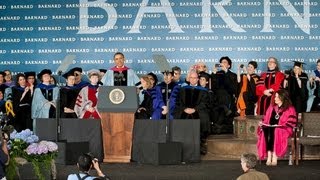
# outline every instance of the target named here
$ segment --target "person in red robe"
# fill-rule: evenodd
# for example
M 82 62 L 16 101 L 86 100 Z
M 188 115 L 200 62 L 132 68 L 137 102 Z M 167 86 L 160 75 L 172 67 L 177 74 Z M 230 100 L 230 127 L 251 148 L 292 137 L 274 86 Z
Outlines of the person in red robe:
M 282 89 L 275 93 L 274 102 L 267 108 L 266 114 L 262 120 L 259 124 L 258 132 L 258 139 L 257 146 L 259 158 L 263 159 L 267 157 L 266 165 L 270 166 L 276 166 L 278 157 L 282 157 L 286 154 L 287 150 L 288 142 L 288 138 L 292 136 L 293 132 L 293 128 L 295 127 L 297 122 L 297 118 L 295 109 L 290 100 L 289 94 L 286 90 Z
M 261 76 L 258 82 L 257 81 L 256 92 L 257 97 L 258 95 L 257 110 L 257 114 L 260 115 L 265 115 L 267 109 L 271 103 L 272 97 L 273 94 L 280 89 L 282 85 L 285 78 L 285 76 L 281 71 L 280 73 L 278 62 L 276 58 L 272 57 L 271 56 L 268 60 L 268 71 L 261 74 Z
M 94 69 L 88 72 L 90 83 L 89 85 L 81 89 L 81 90 L 78 95 L 74 109 L 75 113 L 77 114 L 78 118 L 88 119 L 91 118 L 96 119 L 100 119 L 100 115 L 97 109 L 97 105 L 98 101 L 97 95 L 99 86 L 98 84 L 99 78 L 99 71 Z

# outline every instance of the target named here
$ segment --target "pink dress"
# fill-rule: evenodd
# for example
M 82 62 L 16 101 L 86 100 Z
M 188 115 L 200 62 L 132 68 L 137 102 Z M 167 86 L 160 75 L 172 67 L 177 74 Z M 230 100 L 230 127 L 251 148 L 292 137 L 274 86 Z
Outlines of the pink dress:
M 279 120 L 278 125 L 281 125 L 281 127 L 276 127 L 274 133 L 275 133 L 274 138 L 274 148 L 273 152 L 279 157 L 283 157 L 286 154 L 287 150 L 288 142 L 288 138 L 292 136 L 293 131 L 293 127 L 295 127 L 297 121 L 296 112 L 293 106 L 291 106 L 284 110 Z M 267 156 L 266 143 L 265 139 L 264 134 L 261 128 L 259 127 L 257 132 L 258 136 L 257 148 L 258 150 L 258 155 L 260 159 L 265 159 Z M 278 105 L 274 106 L 270 105 L 267 110 L 266 114 L 262 120 L 263 123 L 268 124 L 269 124 L 273 109 L 277 110 L 278 112 Z

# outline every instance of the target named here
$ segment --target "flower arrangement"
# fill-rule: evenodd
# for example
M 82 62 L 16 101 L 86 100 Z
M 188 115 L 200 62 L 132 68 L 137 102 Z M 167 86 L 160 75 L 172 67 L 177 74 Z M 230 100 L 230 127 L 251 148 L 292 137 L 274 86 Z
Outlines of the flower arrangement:
M 16 170 L 18 164 L 24 164 L 23 161 L 31 162 L 34 172 L 38 179 L 45 179 L 45 178 L 41 170 L 43 166 L 45 170 L 49 171 L 51 166 L 52 161 L 57 155 L 58 147 L 56 143 L 49 141 L 42 141 L 38 142 L 39 138 L 31 131 L 27 129 L 20 132 L 19 133 L 15 131 L 10 134 L 10 140 L 8 144 L 10 156 L 12 160 L 10 161 L 8 169 L 7 174 L 8 179 L 13 179 L 17 174 Z

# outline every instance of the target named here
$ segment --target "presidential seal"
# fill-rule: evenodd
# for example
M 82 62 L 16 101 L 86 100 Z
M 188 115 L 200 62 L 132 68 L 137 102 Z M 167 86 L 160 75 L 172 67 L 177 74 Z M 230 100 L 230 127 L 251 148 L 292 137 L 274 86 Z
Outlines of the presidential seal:
M 111 92 L 110 90 L 109 97 L 110 101 L 114 104 L 120 104 L 124 101 L 125 97 L 125 95 L 123 91 L 121 89 L 117 88 L 115 90 L 114 88 Z

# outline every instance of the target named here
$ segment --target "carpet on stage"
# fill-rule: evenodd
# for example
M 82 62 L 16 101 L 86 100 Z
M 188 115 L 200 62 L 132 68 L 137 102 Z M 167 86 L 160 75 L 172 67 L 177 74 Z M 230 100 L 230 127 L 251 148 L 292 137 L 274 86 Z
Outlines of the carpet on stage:
M 109 164 L 105 163 L 101 164 L 101 168 L 104 173 L 108 174 L 112 180 L 199 180 L 230 180 L 235 179 L 242 174 L 240 160 L 216 160 L 212 161 L 202 161 L 199 163 L 195 163 L 176 165 L 145 165 L 136 163 L 120 164 Z M 257 165 L 257 170 L 267 173 L 271 180 L 303 180 L 307 179 L 313 180 L 320 179 L 320 161 L 303 161 L 297 166 L 289 166 L 287 161 L 278 161 L 278 166 L 274 167 L 265 166 L 264 161 Z M 66 179 L 68 174 L 77 172 L 76 165 L 59 165 L 57 167 L 58 172 L 57 179 Z M 90 174 L 95 174 L 94 169 Z

